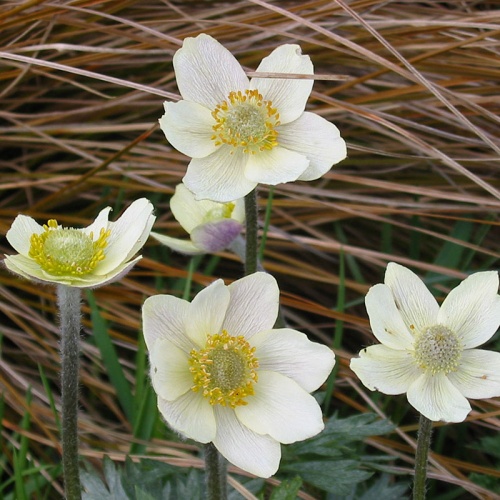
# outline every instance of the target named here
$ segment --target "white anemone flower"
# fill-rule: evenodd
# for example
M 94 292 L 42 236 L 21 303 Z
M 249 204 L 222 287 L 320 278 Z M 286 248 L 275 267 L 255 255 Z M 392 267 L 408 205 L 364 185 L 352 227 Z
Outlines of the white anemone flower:
M 500 353 L 476 349 L 491 338 L 498 329 L 500 322 L 500 298 L 498 294 L 499 279 L 497 271 L 479 272 L 471 275 L 449 293 L 440 307 L 424 284 L 411 270 L 391 262 L 386 269 L 384 284 L 377 284 L 370 289 L 366 297 L 366 306 L 374 336 L 382 343 L 362 350 L 359 358 L 352 359 L 351 368 L 367 388 L 391 395 L 406 393 L 409 403 L 431 421 L 462 422 L 472 409 L 467 399 L 479 399 L 500 396 Z
M 321 409 L 311 393 L 325 381 L 335 363 L 334 353 L 327 346 L 309 341 L 303 333 L 287 328 L 273 329 L 279 307 L 279 291 L 275 278 L 260 271 L 225 286 L 222 280 L 217 280 L 198 294 L 191 303 L 169 295 L 159 295 L 148 298 L 143 305 L 143 328 L 150 359 L 152 384 L 158 396 L 158 407 L 166 421 L 176 432 L 202 443 L 212 442 L 223 456 L 238 467 L 261 477 L 270 477 L 278 468 L 281 455 L 280 443 L 291 443 L 314 436 L 324 428 Z
M 322 177 L 334 164 L 346 158 L 346 145 L 336 126 L 316 114 L 304 111 L 313 86 L 313 79 L 286 78 L 253 78 L 249 80 L 241 66 L 230 52 L 209 35 L 201 34 L 195 38 L 186 38 L 181 49 L 174 54 L 173 63 L 179 90 L 183 100 L 176 103 L 165 102 L 165 113 L 160 120 L 160 125 L 170 143 L 181 152 L 192 158 L 183 181 L 197 198 L 225 202 L 244 197 L 260 183 L 272 185 L 299 180 L 309 181 Z M 278 47 L 259 64 L 257 72 L 313 75 L 313 66 L 309 56 L 302 55 L 299 45 L 286 44 Z
M 239 199 L 231 202 L 221 203 L 208 200 L 196 200 L 193 193 L 182 184 L 178 184 L 170 202 L 171 211 L 175 218 L 190 236 L 190 241 L 171 237 L 154 232 L 150 235 L 161 243 L 178 252 L 189 255 L 194 255 L 218 252 L 228 247 L 238 236 L 243 228 L 245 217 L 244 199 Z
M 80 288 L 91 288 L 103 285 L 117 280 L 128 272 L 141 257 L 132 258 L 143 246 L 148 237 L 155 218 L 152 205 L 147 199 L 143 198 L 133 202 L 116 222 L 109 222 L 108 218 L 111 207 L 104 208 L 91 225 L 80 229 L 62 227 L 52 218 L 47 224 L 42 226 L 29 216 L 18 215 L 6 235 L 8 241 L 19 254 L 15 255 L 6 255 L 4 262 L 8 269 L 28 279 Z

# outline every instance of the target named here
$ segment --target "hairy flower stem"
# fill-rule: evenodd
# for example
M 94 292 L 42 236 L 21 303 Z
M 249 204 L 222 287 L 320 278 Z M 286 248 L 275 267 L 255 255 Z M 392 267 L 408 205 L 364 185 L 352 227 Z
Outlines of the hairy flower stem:
M 432 430 L 432 421 L 421 415 L 420 415 L 415 462 L 415 469 L 413 493 L 413 500 L 424 500 L 426 497 L 426 481 L 428 457 L 430 446 Z
M 207 500 L 227 500 L 227 467 L 225 459 L 221 456 L 213 444 L 214 443 L 209 443 L 204 446 L 205 452 L 205 471 Z
M 245 197 L 246 236 L 245 268 L 245 275 L 249 275 L 257 271 L 258 263 L 258 223 L 257 200 L 256 188 L 249 193 Z
M 61 342 L 61 376 L 62 398 L 62 453 L 66 500 L 81 500 L 78 448 L 78 427 L 77 423 L 78 403 L 80 334 L 81 324 L 81 292 L 79 288 L 62 285 L 58 285 L 57 291 L 60 316 Z

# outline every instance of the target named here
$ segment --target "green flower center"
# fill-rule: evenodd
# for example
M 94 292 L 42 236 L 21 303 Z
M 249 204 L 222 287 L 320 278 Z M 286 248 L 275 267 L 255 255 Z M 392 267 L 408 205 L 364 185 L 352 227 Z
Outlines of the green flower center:
M 204 222 L 209 222 L 218 221 L 223 219 L 227 219 L 231 218 L 233 212 L 235 207 L 235 202 L 221 203 L 215 203 L 214 201 L 214 206 L 207 212 L 204 218 Z
M 414 356 L 417 364 L 424 370 L 429 371 L 433 374 L 440 373 L 446 374 L 456 370 L 459 364 L 463 350 L 461 343 L 455 332 L 442 325 L 436 325 L 426 328 L 417 336 L 414 345 Z
M 216 106 L 212 114 L 216 122 L 213 126 L 214 134 L 212 138 L 217 146 L 224 144 L 228 144 L 241 149 L 246 153 L 254 154 L 266 150 L 271 150 L 278 144 L 277 139 L 278 133 L 276 128 L 280 123 L 278 110 L 272 107 L 272 102 L 263 100 L 263 96 L 256 90 L 248 90 L 229 93 L 228 100 Z
M 205 349 L 191 351 L 189 360 L 190 370 L 193 375 L 194 386 L 192 388 L 193 392 L 201 391 L 211 405 L 217 405 L 228 406 L 232 408 L 247 404 L 245 398 L 254 394 L 254 385 L 257 381 L 257 375 L 256 370 L 259 364 L 254 355 L 255 349 L 250 346 L 243 336 L 232 337 L 224 330 L 222 334 L 208 335 Z
M 32 234 L 30 241 L 30 247 L 28 255 L 38 263 L 42 269 L 51 274 L 59 276 L 65 275 L 78 276 L 89 274 L 101 260 L 105 258 L 104 249 L 107 245 L 107 239 L 111 232 L 102 228 L 98 239 L 94 242 L 92 232 L 88 235 L 81 230 L 70 228 L 59 227 L 56 220 L 52 219 L 44 227 L 44 232 L 40 234 Z

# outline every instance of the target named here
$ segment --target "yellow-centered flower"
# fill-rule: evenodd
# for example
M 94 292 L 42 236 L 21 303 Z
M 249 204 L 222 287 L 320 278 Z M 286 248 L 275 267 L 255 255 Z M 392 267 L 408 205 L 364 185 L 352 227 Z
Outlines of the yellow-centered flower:
M 440 307 L 422 281 L 409 269 L 394 263 L 390 263 L 385 274 L 385 283 L 376 285 L 370 289 L 366 297 L 366 305 L 373 333 L 382 344 L 367 347 L 359 353 L 360 357 L 351 359 L 351 368 L 369 389 L 378 390 L 386 394 L 406 394 L 410 404 L 426 417 L 433 421 L 462 422 L 472 409 L 467 399 L 479 399 L 500 396 L 500 353 L 476 349 L 494 335 L 500 325 L 500 297 L 498 293 L 499 280 L 497 272 L 479 272 L 470 276 L 450 292 Z
M 83 288 L 100 286 L 118 279 L 129 271 L 141 257 L 131 258 L 143 247 L 156 217 L 152 216 L 153 206 L 147 199 L 143 198 L 134 202 L 116 222 L 109 222 L 108 217 L 111 207 L 104 208 L 93 223 L 86 228 L 80 229 L 61 227 L 54 218 L 41 226 L 30 217 L 23 215 L 18 215 L 6 235 L 9 242 L 19 255 L 7 255 L 4 262 L 7 268 L 25 278 Z
M 226 202 L 243 197 L 260 183 L 273 185 L 298 180 L 314 180 L 326 173 L 333 165 L 346 157 L 346 145 L 336 126 L 316 114 L 303 111 L 313 86 L 313 79 L 255 78 L 249 80 L 241 66 L 228 50 L 210 36 L 202 34 L 194 38 L 186 38 L 181 49 L 176 52 L 173 62 L 179 89 L 183 99 L 177 103 L 165 102 L 165 113 L 160 120 L 160 125 L 170 143 L 181 152 L 192 158 L 183 181 L 198 199 Z M 299 45 L 281 45 L 262 61 L 256 71 L 266 73 L 285 73 L 313 75 L 313 66 L 309 57 L 301 54 Z
M 326 346 L 309 341 L 304 334 L 288 328 L 272 329 L 278 313 L 279 291 L 275 279 L 266 273 L 255 273 L 225 286 L 222 280 L 216 281 L 197 295 L 191 303 L 169 295 L 159 295 L 148 298 L 143 305 L 143 330 L 150 358 L 152 384 L 158 396 L 158 407 L 168 424 L 183 435 L 203 443 L 213 442 L 222 455 L 235 465 L 261 477 L 268 477 L 276 472 L 281 455 L 279 443 L 290 443 L 314 436 L 323 429 L 322 413 L 316 401 L 309 393 L 321 386 L 333 367 L 335 360 L 333 352 Z

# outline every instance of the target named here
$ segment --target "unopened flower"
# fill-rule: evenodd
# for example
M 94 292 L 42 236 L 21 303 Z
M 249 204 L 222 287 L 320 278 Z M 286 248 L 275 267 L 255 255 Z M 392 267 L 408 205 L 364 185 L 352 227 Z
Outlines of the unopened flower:
M 322 384 L 335 364 L 334 354 L 328 347 L 309 341 L 305 335 L 289 328 L 272 329 L 278 313 L 279 291 L 275 278 L 260 271 L 225 286 L 222 280 L 217 280 L 198 294 L 191 303 L 169 295 L 159 295 L 148 298 L 143 306 L 143 328 L 150 359 L 152 384 L 158 396 L 158 407 L 168 424 L 181 434 L 202 443 L 212 442 L 224 457 L 239 467 L 261 477 L 268 477 L 276 472 L 281 457 L 280 443 L 290 443 L 314 436 L 323 429 L 322 413 L 315 399 L 309 394 Z
M 298 180 L 314 180 L 326 173 L 333 165 L 346 157 L 346 146 L 336 126 L 316 114 L 303 111 L 314 84 L 312 79 L 249 78 L 232 54 L 213 38 L 204 33 L 194 38 L 186 38 L 181 49 L 176 52 L 173 61 L 178 86 L 183 100 L 176 103 L 165 102 L 165 115 L 160 119 L 160 125 L 170 143 L 181 152 L 192 158 L 183 181 L 197 198 L 225 202 L 243 197 L 260 183 L 273 185 Z M 313 74 L 313 67 L 309 56 L 302 55 L 299 45 L 281 45 L 261 62 L 256 71 L 266 73 Z
M 192 192 L 180 183 L 176 188 L 175 193 L 170 200 L 170 207 L 173 215 L 190 236 L 190 241 L 171 237 L 154 232 L 150 235 L 163 244 L 178 252 L 190 255 L 218 252 L 228 247 L 240 233 L 243 228 L 245 216 L 244 200 L 240 199 L 230 202 L 222 203 L 209 200 L 196 200 Z
M 143 198 L 133 202 L 116 222 L 109 222 L 108 218 L 111 207 L 104 208 L 90 226 L 80 229 L 62 227 L 52 218 L 47 224 L 42 226 L 29 216 L 18 215 L 6 235 L 8 241 L 19 255 L 6 255 L 4 262 L 8 269 L 28 279 L 82 288 L 95 287 L 114 281 L 126 274 L 141 257 L 132 258 L 142 247 L 146 241 L 154 222 L 153 207 L 149 200 Z
M 359 358 L 352 359 L 350 366 L 366 387 L 391 395 L 406 393 L 409 403 L 426 417 L 432 421 L 462 422 L 472 409 L 466 398 L 477 399 L 500 396 L 500 353 L 475 348 L 483 344 L 493 336 L 500 324 L 500 298 L 498 294 L 499 279 L 497 272 L 479 272 L 470 276 L 450 292 L 440 307 L 421 280 L 409 269 L 394 263 L 389 263 L 385 276 L 385 284 L 377 284 L 370 289 L 366 297 L 366 305 L 373 333 L 381 343 L 362 350 Z

